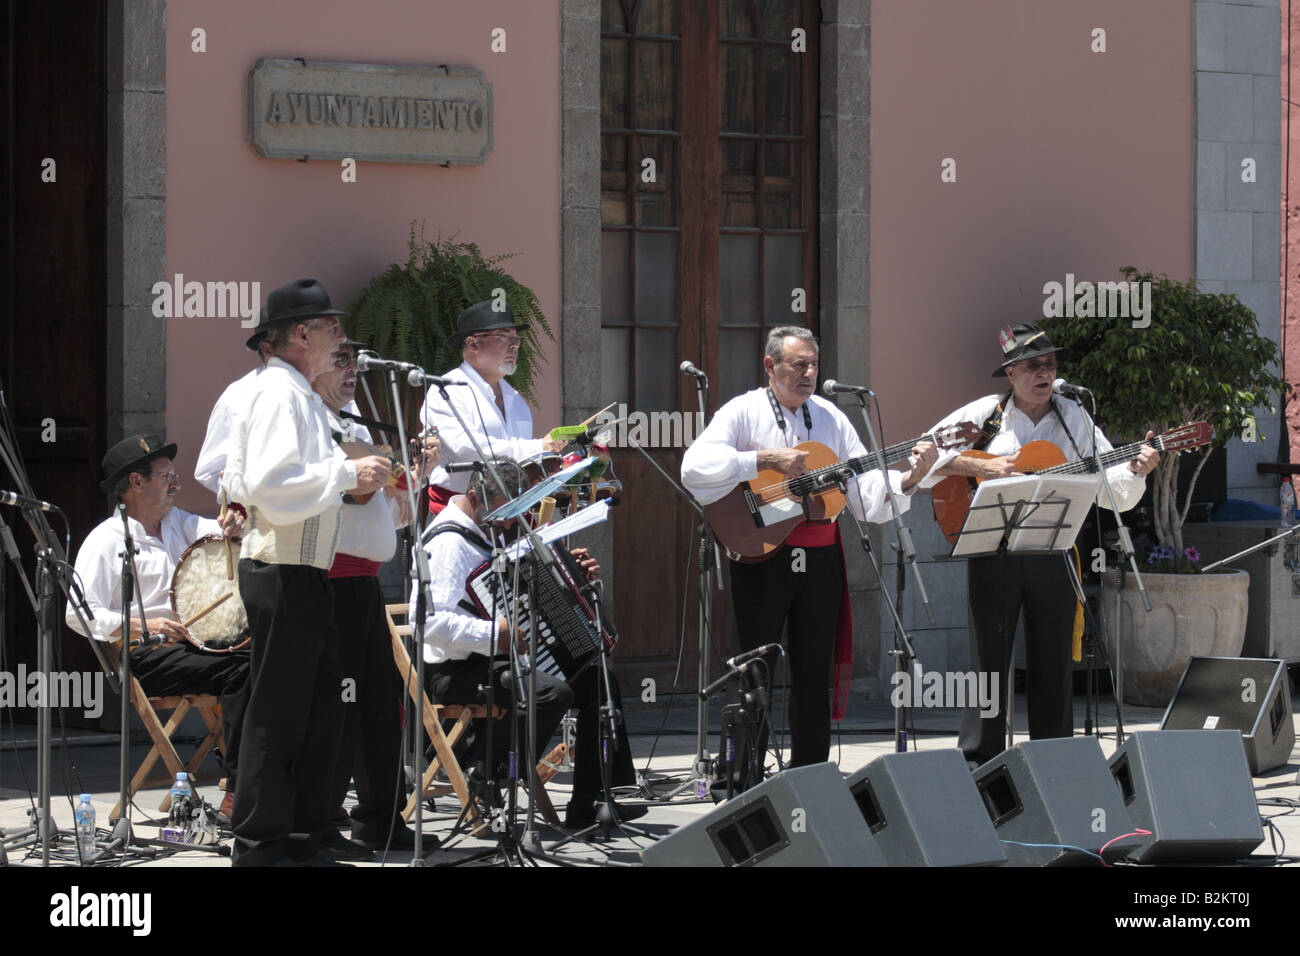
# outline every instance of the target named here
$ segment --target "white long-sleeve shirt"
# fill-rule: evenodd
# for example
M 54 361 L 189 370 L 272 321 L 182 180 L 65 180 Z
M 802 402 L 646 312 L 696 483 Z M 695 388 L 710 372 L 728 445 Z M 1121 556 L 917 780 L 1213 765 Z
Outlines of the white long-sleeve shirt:
M 378 491 L 364 504 L 343 502 L 337 552 L 382 563 L 392 558 L 396 551 L 396 528 L 401 526 L 397 501 Z M 344 426 L 351 426 L 352 437 L 360 441 L 373 444 L 371 433 L 364 425 L 343 418 Z M 355 402 L 351 402 L 342 409 L 351 414 L 360 414 Z
M 357 470 L 333 438 L 329 409 L 300 372 L 279 358 L 272 358 L 255 382 L 245 411 L 236 415 L 236 427 L 222 484 L 233 501 L 243 502 L 249 513 L 240 557 L 271 563 L 307 565 L 327 570 L 332 562 L 338 537 L 343 493 L 357 485 Z
M 255 383 L 264 366 L 260 365 L 227 386 L 220 395 L 210 414 L 205 437 L 196 462 L 195 478 L 198 483 L 207 488 L 220 498 L 220 481 L 229 453 L 229 446 L 234 437 L 236 416 L 246 405 Z
M 467 582 L 470 576 L 491 555 L 490 545 L 474 523 L 455 503 L 455 499 L 425 529 L 423 546 L 430 565 L 432 610 L 426 619 L 423 644 L 423 661 L 433 664 L 467 658 L 475 652 L 490 657 L 494 652 L 497 635 L 497 622 L 473 615 L 460 606 L 460 602 L 467 599 Z M 482 544 L 477 547 L 457 532 L 430 534 L 437 528 L 450 523 L 460 525 L 470 530 Z M 410 596 L 411 614 L 415 613 L 417 595 L 415 583 Z
M 162 519 L 160 538 L 149 535 L 141 523 L 128 517 L 133 539 L 138 551 L 135 566 L 146 617 L 176 620 L 169 599 L 174 570 L 185 550 L 199 537 L 221 533 L 219 522 L 172 507 Z M 124 538 L 122 520 L 116 514 L 93 528 L 78 550 L 75 567 L 94 617 L 90 636 L 99 641 L 114 641 L 113 633 L 122 626 L 121 573 Z M 65 617 L 68 627 L 84 635 L 76 614 L 70 604 Z M 132 596 L 132 618 L 138 618 L 139 608 Z
M 1000 431 L 984 450 L 995 457 L 1015 454 L 1030 441 L 1043 440 L 1051 442 L 1064 454 L 1066 461 L 1071 462 L 1081 459 L 1068 435 L 1072 437 L 1083 457 L 1091 457 L 1094 451 L 1092 440 L 1095 435 L 1096 451 L 1103 454 L 1112 450 L 1112 445 L 1093 423 L 1089 415 L 1076 402 L 1053 399 L 1069 429 L 1069 435 L 1062 429 L 1060 420 L 1050 411 L 1036 424 L 1016 406 L 1013 395 L 1005 407 Z M 1131 510 L 1142 497 L 1145 487 L 1145 476 L 1135 474 L 1126 463 L 1118 463 L 1106 469 L 1120 511 Z M 935 425 L 935 431 L 966 420 L 981 428 L 995 409 L 1002 395 L 989 395 L 960 408 Z M 920 487 L 929 487 L 946 477 L 935 473 L 959 454 L 962 448 L 941 451 L 937 464 L 920 483 Z M 1104 484 L 1099 490 L 1097 501 L 1102 507 L 1110 507 Z
M 504 379 L 500 382 L 505 410 L 504 418 L 496 402 L 492 387 L 466 362 L 447 374 L 446 378 L 469 383 L 468 387 L 457 386 L 447 389 L 450 399 L 473 433 L 485 456 L 521 461 L 543 451 L 543 439 L 534 439 L 531 412 L 525 399 Z M 468 473 L 447 473 L 444 465 L 478 460 L 479 456 L 469 435 L 461 426 L 436 388 L 431 387 L 419 418 L 426 428 L 433 424 L 438 430 L 442 447 L 440 465 L 431 473 L 430 482 L 461 494 L 468 488 Z
M 832 403 L 815 395 L 808 400 L 811 430 L 807 428 L 802 411 L 792 411 L 778 403 L 787 427 L 782 431 L 763 387 L 739 395 L 720 408 L 709 424 L 684 454 L 681 471 L 682 483 L 704 506 L 722 499 L 740 483 L 758 476 L 757 451 L 769 448 L 792 447 L 810 439 L 828 446 L 841 461 L 868 453 L 847 417 Z M 854 512 L 860 519 L 880 523 L 892 517 L 879 472 L 874 469 L 859 476 L 855 482 L 859 493 L 846 496 Z M 901 488 L 902 473 L 890 470 L 890 482 L 901 514 L 910 506 L 910 498 Z

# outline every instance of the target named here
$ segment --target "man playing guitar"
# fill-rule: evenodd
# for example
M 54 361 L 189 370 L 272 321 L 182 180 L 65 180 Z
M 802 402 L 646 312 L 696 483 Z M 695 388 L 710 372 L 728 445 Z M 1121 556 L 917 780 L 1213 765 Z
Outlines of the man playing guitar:
M 791 691 L 789 711 L 792 742 L 791 765 L 798 766 L 827 761 L 830 749 L 831 700 L 826 691 L 833 653 L 838 649 L 836 683 L 847 687 L 851 634 L 843 561 L 835 522 L 820 521 L 799 525 L 780 548 L 758 563 L 731 561 L 731 589 L 742 651 L 779 641 L 787 623 Z M 741 482 L 754 479 L 761 468 L 774 469 L 789 477 L 804 474 L 808 452 L 793 447 L 801 442 L 816 441 L 829 447 L 841 460 L 865 455 L 865 448 L 846 416 L 832 403 L 815 395 L 819 364 L 818 342 L 805 327 L 785 326 L 770 332 L 763 362 L 769 386 L 744 393 L 725 404 L 683 456 L 682 482 L 705 507 L 725 497 Z M 859 518 L 880 523 L 891 515 L 880 473 L 872 469 L 847 482 L 849 504 Z M 901 511 L 908 508 L 910 492 L 938 458 L 934 444 L 918 443 L 908 472 L 890 471 L 890 483 Z
M 971 558 L 968 563 L 969 599 L 974 627 L 974 669 L 1001 674 L 999 689 L 1007 686 L 1018 617 L 1024 607 L 1028 680 L 1028 721 L 1031 739 L 1072 736 L 1073 726 L 1071 647 L 1076 603 L 1066 564 L 1056 555 L 1037 555 Z M 1052 398 L 1059 348 L 1034 324 L 1021 324 L 1000 332 L 1003 360 L 993 377 L 1007 376 L 1011 390 L 1003 395 L 989 395 L 950 414 L 937 428 L 960 421 L 983 423 L 981 439 L 973 446 L 994 457 L 966 456 L 951 450 L 941 453 L 937 466 L 921 484 L 927 487 L 947 476 L 994 478 L 1016 475 L 1020 449 L 1030 441 L 1045 440 L 1057 446 L 1069 462 L 1092 458 L 1094 451 L 1108 452 L 1113 448 L 1078 404 Z M 965 709 L 958 743 L 970 763 L 981 764 L 1003 750 L 1006 696 L 999 692 L 997 714 L 984 718 L 976 708 Z M 1133 508 L 1144 494 L 1145 477 L 1160 461 L 1155 449 L 1144 443 L 1134 460 L 1114 465 L 1106 473 L 1121 512 Z M 1098 494 L 1098 503 L 1110 507 L 1104 486 Z

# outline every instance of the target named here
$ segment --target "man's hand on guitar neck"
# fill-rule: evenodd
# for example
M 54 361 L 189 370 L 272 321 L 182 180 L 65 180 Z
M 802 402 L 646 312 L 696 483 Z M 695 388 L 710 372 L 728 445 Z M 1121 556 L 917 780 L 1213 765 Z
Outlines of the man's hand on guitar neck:
M 920 442 L 912 450 L 911 468 L 904 473 L 901 484 L 902 491 L 909 491 L 921 480 L 927 475 L 938 459 L 938 449 L 935 444 L 928 442 Z
M 1150 444 L 1143 444 L 1136 459 L 1129 463 L 1129 469 L 1136 474 L 1144 476 L 1148 474 L 1158 466 L 1160 459 L 1159 453 Z M 1149 431 L 1145 437 L 1148 441 L 1154 437 L 1154 431 Z
M 973 454 L 962 454 L 950 460 L 937 474 L 947 476 L 951 475 L 981 478 L 1001 478 L 1020 474 L 1014 466 L 1020 455 L 1020 451 L 1014 455 L 984 458 Z
M 756 459 L 758 468 L 775 470 L 789 477 L 794 477 L 805 473 L 807 469 L 805 462 L 810 452 L 793 448 L 781 447 L 758 450 Z

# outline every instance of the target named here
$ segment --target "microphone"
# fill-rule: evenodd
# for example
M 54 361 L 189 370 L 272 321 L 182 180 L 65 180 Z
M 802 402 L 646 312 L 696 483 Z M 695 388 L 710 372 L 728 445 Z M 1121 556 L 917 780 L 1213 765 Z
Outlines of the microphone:
M 400 369 L 409 369 L 407 380 L 409 386 L 418 388 L 429 385 L 441 388 L 442 387 L 460 385 L 468 385 L 469 383 L 429 374 L 417 366 L 409 365 L 400 365 Z
M 679 367 L 680 371 L 694 377 L 698 380 L 706 384 L 708 383 L 707 375 L 689 361 L 683 361 Z
M 471 472 L 483 471 L 485 466 L 482 461 L 451 463 L 442 465 L 443 469 L 450 473 Z
M 12 491 L 0 491 L 0 504 L 11 505 L 23 508 L 32 508 L 43 511 L 56 511 L 62 513 L 62 509 L 52 503 L 21 495 Z
M 823 384 L 823 393 L 830 398 L 839 393 L 865 394 L 874 396 L 874 392 L 870 389 L 864 386 L 859 386 L 843 384 L 831 379 L 827 379 Z
M 757 658 L 772 652 L 781 650 L 781 645 L 777 643 L 770 643 L 740 654 L 729 659 L 724 663 L 727 668 L 734 668 L 743 671 L 748 664 Z
M 358 372 L 364 372 L 372 370 L 386 370 L 403 371 L 418 368 L 418 366 L 400 361 L 380 358 L 376 353 L 366 350 L 360 350 L 356 356 L 356 365 Z
M 1056 378 L 1053 384 L 1053 393 L 1065 396 L 1091 395 L 1092 391 L 1084 387 L 1070 384 L 1064 378 Z

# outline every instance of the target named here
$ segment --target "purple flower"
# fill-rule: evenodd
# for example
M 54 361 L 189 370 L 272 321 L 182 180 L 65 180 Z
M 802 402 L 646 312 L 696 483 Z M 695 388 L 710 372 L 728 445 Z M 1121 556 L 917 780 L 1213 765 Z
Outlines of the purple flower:
M 1190 546 L 1184 549 L 1184 556 L 1190 561 L 1194 563 L 1201 561 L 1201 556 L 1195 547 Z

